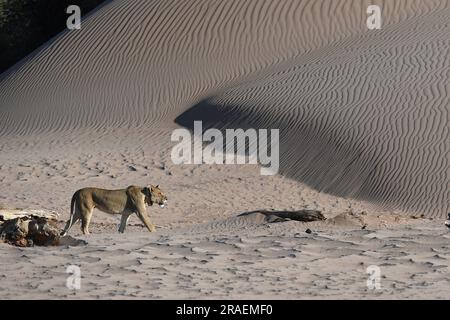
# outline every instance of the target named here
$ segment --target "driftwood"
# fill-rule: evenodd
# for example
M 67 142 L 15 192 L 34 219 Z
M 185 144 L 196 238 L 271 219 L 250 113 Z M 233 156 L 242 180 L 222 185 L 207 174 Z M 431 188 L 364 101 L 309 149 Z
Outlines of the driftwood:
M 46 218 L 51 220 L 55 220 L 58 218 L 58 214 L 54 212 L 44 210 L 22 209 L 0 209 L 0 222 L 3 221 L 15 219 L 15 218 L 28 217 L 34 216 L 35 217 L 41 217 Z
M 0 239 L 8 243 L 16 246 L 25 247 L 37 245 L 40 246 L 54 246 L 59 245 L 60 236 L 59 231 L 54 221 L 48 219 L 43 217 L 29 216 L 21 217 L 8 220 L 4 222 L 0 225 Z
M 260 210 L 242 213 L 238 216 L 243 216 L 258 213 L 262 214 L 266 216 L 266 221 L 270 223 L 281 222 L 292 220 L 307 222 L 326 220 L 324 216 L 321 211 L 315 210 L 308 210 L 304 210 L 292 211 L 274 211 Z

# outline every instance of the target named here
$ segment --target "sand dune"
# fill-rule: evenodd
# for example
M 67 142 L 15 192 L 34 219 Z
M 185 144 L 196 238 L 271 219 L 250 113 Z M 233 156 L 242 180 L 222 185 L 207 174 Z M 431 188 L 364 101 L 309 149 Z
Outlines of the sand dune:
M 64 146 L 68 143 L 89 144 L 96 149 L 121 128 L 129 137 L 152 138 L 152 142 L 165 146 L 169 145 L 168 131 L 174 127 L 172 120 L 185 118 L 187 108 L 197 105 L 201 115 L 213 105 L 229 114 L 217 126 L 279 127 L 282 131 L 281 173 L 306 183 L 321 191 L 373 201 L 395 208 L 426 212 L 430 215 L 443 216 L 448 210 L 448 106 L 449 6 L 447 1 L 388 1 L 383 4 L 384 28 L 380 31 L 365 30 L 365 10 L 368 1 L 341 1 L 334 5 L 321 1 L 207 1 L 178 2 L 158 1 L 112 1 L 86 20 L 81 31 L 64 33 L 23 64 L 5 74 L 0 84 L 0 132 L 5 149 L 17 135 L 23 137 L 13 147 L 48 144 Z M 207 120 L 195 113 L 196 118 Z
M 379 33 L 359 35 L 341 40 L 280 64 L 265 72 L 206 99 L 177 118 L 179 124 L 191 127 L 193 119 L 203 119 L 205 127 L 234 128 L 248 127 L 281 128 L 281 172 L 325 192 L 373 201 L 404 209 L 419 210 L 443 217 L 448 207 L 448 130 L 449 90 L 448 83 L 450 46 L 448 22 L 450 7 L 436 12 L 389 26 Z
M 197 111 L 202 114 L 205 108 L 219 108 L 229 115 L 215 125 L 222 126 L 278 127 L 282 129 L 281 172 L 321 191 L 372 201 L 394 208 L 425 212 L 433 216 L 443 216 L 448 210 L 448 113 L 449 27 L 447 22 L 450 12 L 448 1 L 382 1 L 384 25 L 381 31 L 368 31 L 365 24 L 368 1 L 339 1 L 332 4 L 327 1 L 117 1 L 110 2 L 84 21 L 81 31 L 63 33 L 27 60 L 4 74 L 0 83 L 0 137 L 3 149 L 12 151 L 37 145 L 42 150 L 57 146 L 90 144 L 90 153 L 111 143 L 116 146 L 133 144 L 133 138 L 152 139 L 153 143 L 168 147 L 170 130 L 175 127 L 172 121 L 182 119 L 192 106 L 202 106 Z M 118 145 L 111 135 L 122 141 Z
M 1 133 L 26 134 L 81 127 L 134 126 L 158 120 L 173 120 L 169 115 L 177 115 L 195 101 L 245 76 L 290 58 L 325 47 L 337 41 L 368 32 L 365 22 L 365 11 L 369 2 L 356 0 L 331 5 L 326 1 L 284 1 L 280 3 L 269 1 L 184 1 L 113 1 L 85 21 L 81 31 L 63 33 L 60 37 L 45 46 L 30 60 L 6 73 L 0 87 L 2 111 Z M 382 2 L 385 28 L 401 21 L 436 12 L 448 6 L 448 1 L 417 1 Z

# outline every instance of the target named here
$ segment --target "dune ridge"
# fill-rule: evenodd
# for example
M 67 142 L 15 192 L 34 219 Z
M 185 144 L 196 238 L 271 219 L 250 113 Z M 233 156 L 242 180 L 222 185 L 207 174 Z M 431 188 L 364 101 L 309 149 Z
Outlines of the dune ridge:
M 88 144 L 84 152 L 96 153 L 104 141 L 116 142 L 117 148 L 131 137 L 139 137 L 170 149 L 170 131 L 176 127 L 173 121 L 189 115 L 209 122 L 202 115 L 203 108 L 213 108 L 228 116 L 215 124 L 219 126 L 281 128 L 281 173 L 328 193 L 377 202 L 385 206 L 414 211 L 424 211 L 427 215 L 444 217 L 449 208 L 448 174 L 449 170 L 448 111 L 450 57 L 450 2 L 445 0 L 363 1 L 354 0 L 334 1 L 321 0 L 277 1 L 131 1 L 114 0 L 83 21 L 82 31 L 65 32 L 20 66 L 5 73 L 0 80 L 0 149 L 9 151 L 11 159 L 34 144 L 39 146 L 35 152 L 45 154 L 55 146 Z M 366 29 L 366 9 L 369 4 L 380 4 L 383 8 L 383 28 L 379 32 Z M 141 150 L 144 146 L 127 144 L 126 148 Z

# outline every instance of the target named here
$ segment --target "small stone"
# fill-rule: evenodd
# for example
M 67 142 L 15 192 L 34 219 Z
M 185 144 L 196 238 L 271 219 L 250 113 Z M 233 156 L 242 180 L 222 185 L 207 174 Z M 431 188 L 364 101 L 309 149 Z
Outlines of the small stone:
M 308 234 L 311 234 L 312 233 L 311 229 L 308 228 L 305 232 Z

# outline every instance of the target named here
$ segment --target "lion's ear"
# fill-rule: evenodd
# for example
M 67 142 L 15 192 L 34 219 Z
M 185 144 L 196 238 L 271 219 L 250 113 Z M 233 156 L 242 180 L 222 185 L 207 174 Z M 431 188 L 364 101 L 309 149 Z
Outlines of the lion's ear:
M 158 185 L 154 188 L 159 188 L 159 185 Z

